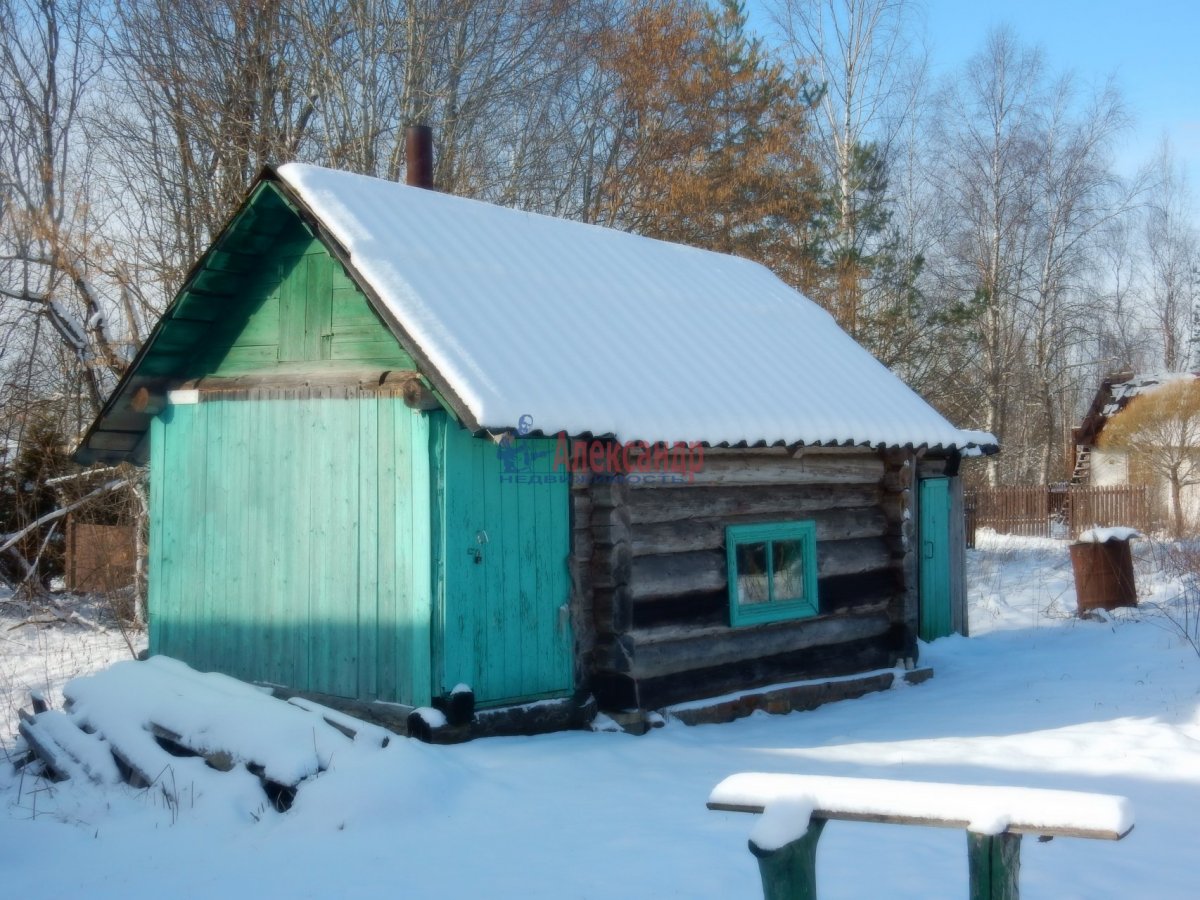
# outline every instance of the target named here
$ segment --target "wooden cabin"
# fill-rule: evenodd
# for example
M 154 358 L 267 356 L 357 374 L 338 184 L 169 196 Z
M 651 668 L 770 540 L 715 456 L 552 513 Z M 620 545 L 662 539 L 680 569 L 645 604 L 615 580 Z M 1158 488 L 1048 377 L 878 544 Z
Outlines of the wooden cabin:
M 606 709 L 647 709 L 769 683 L 873 671 L 917 656 L 916 639 L 964 629 L 958 470 L 962 453 L 993 448 L 994 438 L 954 428 L 845 334 L 826 313 L 755 262 L 313 166 L 292 164 L 265 172 L 191 273 L 77 451 L 81 462 L 135 460 L 151 468 L 150 651 L 245 679 L 327 696 L 421 706 L 444 700 L 458 685 L 470 685 L 480 709 L 591 695 Z

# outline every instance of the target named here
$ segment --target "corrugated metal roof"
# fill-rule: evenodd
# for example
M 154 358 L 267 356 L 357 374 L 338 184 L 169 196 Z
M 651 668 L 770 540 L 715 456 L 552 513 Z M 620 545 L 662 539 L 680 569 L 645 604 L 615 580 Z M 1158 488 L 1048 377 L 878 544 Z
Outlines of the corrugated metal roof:
M 610 434 L 621 440 L 701 441 L 710 444 L 857 444 L 956 448 L 995 443 L 991 435 L 958 430 L 848 336 L 826 312 L 758 264 L 743 259 L 584 224 L 537 215 L 372 178 L 300 164 L 288 164 L 277 173 L 348 255 L 353 267 L 483 428 L 512 429 L 526 416 L 543 433 Z

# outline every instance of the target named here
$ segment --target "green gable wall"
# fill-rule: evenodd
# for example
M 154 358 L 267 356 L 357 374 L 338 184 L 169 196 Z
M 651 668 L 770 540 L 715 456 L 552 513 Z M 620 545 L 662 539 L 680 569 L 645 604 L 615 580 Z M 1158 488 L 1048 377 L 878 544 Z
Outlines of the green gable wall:
M 268 373 L 273 370 L 315 372 L 356 367 L 379 369 L 415 369 L 412 358 L 404 351 L 342 267 L 319 240 L 308 236 L 298 218 L 278 236 L 277 242 L 260 257 L 253 271 L 244 275 L 235 297 L 226 304 L 223 317 L 214 324 L 198 354 L 188 363 L 187 377 L 244 375 L 250 373 Z
M 185 379 L 209 376 L 381 369 L 415 369 L 414 363 L 339 263 L 292 209 L 274 185 L 264 182 L 195 270 L 136 367 L 139 377 Z
M 393 396 L 360 399 L 222 400 L 168 407 L 151 426 L 150 649 L 204 670 L 217 670 L 240 678 L 347 697 L 426 705 L 430 699 L 430 507 L 428 419 Z

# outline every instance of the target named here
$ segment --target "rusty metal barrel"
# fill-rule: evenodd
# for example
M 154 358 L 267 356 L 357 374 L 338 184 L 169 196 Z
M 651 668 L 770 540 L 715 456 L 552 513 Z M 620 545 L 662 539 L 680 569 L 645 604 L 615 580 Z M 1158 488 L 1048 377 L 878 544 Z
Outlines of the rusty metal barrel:
M 1139 535 L 1132 529 L 1095 529 L 1082 535 L 1070 548 L 1079 614 L 1095 609 L 1110 610 L 1119 607 L 1133 607 L 1137 605 L 1137 599 L 1130 543 L 1131 538 Z

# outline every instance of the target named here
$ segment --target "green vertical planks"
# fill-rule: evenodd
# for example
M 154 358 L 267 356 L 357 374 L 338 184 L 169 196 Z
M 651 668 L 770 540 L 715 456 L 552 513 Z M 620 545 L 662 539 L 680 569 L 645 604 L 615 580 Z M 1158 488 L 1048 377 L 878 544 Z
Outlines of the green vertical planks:
M 398 397 L 365 397 L 357 399 L 215 400 L 168 408 L 152 429 L 152 451 L 157 479 L 152 496 L 152 642 L 157 651 L 179 657 L 200 668 L 342 696 L 420 704 L 462 680 L 472 684 L 481 705 L 565 694 L 572 689 L 572 636 L 561 612 L 568 600 L 568 484 L 538 471 L 505 472 L 493 442 L 473 438 L 441 412 L 427 416 L 408 409 Z M 552 458 L 552 442 L 539 441 L 529 447 Z
M 408 696 L 414 698 L 408 702 L 429 703 L 433 693 L 433 667 L 430 625 L 433 619 L 433 545 L 430 479 L 430 420 L 427 416 L 399 407 L 408 417 L 410 432 L 408 447 L 408 461 L 412 488 L 408 500 L 412 514 L 412 542 L 406 550 L 411 569 L 409 574 L 408 642 L 413 649 L 412 668 L 409 672 Z
M 949 515 L 950 507 L 949 478 L 925 478 L 919 482 L 919 539 L 920 543 L 919 578 L 920 607 L 919 614 L 919 635 L 922 640 L 932 640 L 952 633 L 951 616 L 950 530 Z
M 317 244 L 316 253 L 305 256 L 303 262 L 308 268 L 308 283 L 304 359 L 327 360 L 331 358 L 332 324 L 332 268 L 335 263 Z
M 404 503 L 396 503 L 397 514 L 408 518 L 407 541 L 395 541 L 397 556 L 405 562 L 406 601 L 402 607 L 402 633 L 408 647 L 407 654 L 406 686 L 410 696 L 425 698 L 419 702 L 427 703 L 431 695 L 432 678 L 429 625 L 432 613 L 431 591 L 430 512 L 429 419 L 424 415 L 397 405 L 397 418 L 405 423 L 403 449 L 397 464 L 406 468 L 409 488 Z
M 545 463 L 533 467 L 527 457 L 517 456 L 516 471 L 505 471 L 494 442 L 474 438 L 451 421 L 441 420 L 433 448 L 442 519 L 435 560 L 438 569 L 435 618 L 443 629 L 435 639 L 437 690 L 447 691 L 460 681 L 470 683 L 481 706 L 566 694 L 573 686 L 570 627 L 559 614 L 570 594 L 566 562 L 570 542 L 567 521 L 568 484 L 548 472 L 554 444 L 549 440 L 520 439 L 524 448 L 545 454 Z
M 164 466 L 164 418 L 169 412 L 152 419 L 150 430 L 150 447 L 149 520 L 147 574 L 147 607 L 162 611 L 163 616 L 169 615 L 169 609 L 166 605 L 169 594 L 164 589 L 162 578 L 165 566 L 164 562 L 163 505 L 165 473 Z M 158 645 L 163 636 L 163 629 L 151 629 L 149 636 L 149 652 L 154 653 L 163 652 Z
M 318 239 L 286 240 L 267 253 L 253 271 L 240 277 L 240 285 L 215 324 L 204 333 L 199 354 L 192 360 L 188 375 L 238 375 L 306 362 L 314 374 L 324 369 L 344 369 L 348 367 L 411 369 L 416 367 L 363 294 L 346 275 L 343 268 Z
M 379 468 L 378 440 L 379 400 L 371 399 L 359 405 L 359 422 L 357 503 L 359 532 L 357 577 L 358 609 L 358 656 L 357 660 L 358 696 L 368 700 L 378 699 L 380 666 L 377 641 L 379 633 L 379 580 L 380 542 L 370 536 L 379 534 Z
M 278 359 L 282 362 L 305 360 L 305 332 L 307 323 L 308 269 L 305 258 L 301 256 L 284 259 L 280 261 L 283 278 L 280 290 L 280 325 L 278 341 Z
M 397 538 L 397 508 L 405 497 L 398 487 L 395 421 L 398 409 L 390 400 L 380 400 L 378 405 L 377 438 L 379 469 L 379 487 L 377 519 L 379 555 L 378 564 L 378 615 L 380 623 L 378 672 L 380 697 L 401 697 L 405 691 L 397 666 L 397 648 L 399 641 L 399 595 L 401 590 L 398 570 L 399 544 Z
M 446 596 L 448 575 L 446 557 L 447 538 L 446 493 L 446 440 L 449 416 L 443 411 L 437 410 L 428 415 L 429 431 L 430 531 L 431 600 L 432 604 L 430 620 L 431 636 L 431 694 L 438 693 L 442 688 L 447 670 L 446 649 Z
M 408 409 L 398 397 L 355 399 L 219 400 L 168 408 L 151 427 L 153 460 L 151 548 L 151 642 L 155 652 L 176 656 L 197 667 L 334 695 L 420 704 L 429 702 L 430 662 L 429 475 L 428 434 L 424 417 Z

